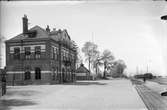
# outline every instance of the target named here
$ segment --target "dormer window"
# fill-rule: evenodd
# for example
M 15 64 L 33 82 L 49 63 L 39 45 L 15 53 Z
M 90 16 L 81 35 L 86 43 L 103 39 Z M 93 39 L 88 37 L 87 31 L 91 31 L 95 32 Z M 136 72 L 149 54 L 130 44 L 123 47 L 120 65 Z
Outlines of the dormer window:
M 28 35 L 29 38 L 33 38 L 36 37 L 37 31 L 35 30 L 31 31 L 29 31 L 25 34 L 29 34 Z

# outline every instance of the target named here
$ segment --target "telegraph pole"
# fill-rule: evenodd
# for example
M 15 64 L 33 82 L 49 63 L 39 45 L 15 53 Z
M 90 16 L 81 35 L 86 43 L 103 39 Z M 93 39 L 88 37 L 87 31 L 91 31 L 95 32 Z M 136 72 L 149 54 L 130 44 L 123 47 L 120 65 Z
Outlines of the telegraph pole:
M 0 38 L 0 69 L 2 66 L 2 38 Z
M 161 16 L 161 20 L 166 20 L 167 22 L 167 15 L 163 15 L 165 16 Z
M 136 68 L 136 74 L 139 74 L 139 70 L 137 65 Z

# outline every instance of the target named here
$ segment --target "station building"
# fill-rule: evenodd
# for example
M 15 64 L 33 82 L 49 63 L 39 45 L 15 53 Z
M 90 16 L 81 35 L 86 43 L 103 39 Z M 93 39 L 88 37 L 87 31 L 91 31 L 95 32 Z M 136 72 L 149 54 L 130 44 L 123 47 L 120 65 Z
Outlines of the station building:
M 47 83 L 51 84 L 58 83 L 71 82 L 75 81 L 76 59 L 77 53 L 76 49 L 77 49 L 76 43 L 72 40 L 71 39 L 66 29 L 62 30 L 58 30 L 54 29 L 51 31 L 48 25 L 45 30 L 39 26 L 35 26 L 29 29 L 28 28 L 28 19 L 26 15 L 22 18 L 23 24 L 23 32 L 20 34 L 6 41 L 6 65 L 7 81 L 8 85 L 29 84 L 40 84 Z

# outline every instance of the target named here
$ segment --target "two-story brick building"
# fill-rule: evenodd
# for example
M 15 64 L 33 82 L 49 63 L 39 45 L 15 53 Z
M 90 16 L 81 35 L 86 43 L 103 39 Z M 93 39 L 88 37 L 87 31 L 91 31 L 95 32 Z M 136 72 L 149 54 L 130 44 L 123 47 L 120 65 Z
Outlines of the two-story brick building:
M 44 29 L 38 26 L 35 26 L 29 29 L 28 28 L 28 20 L 26 15 L 25 14 L 22 20 L 23 20 L 23 32 L 20 34 L 6 41 L 6 60 L 7 80 L 8 84 L 29 84 L 54 83 L 58 83 L 69 82 L 74 81 L 75 77 L 76 54 L 77 55 L 76 49 L 76 45 L 74 41 L 72 41 L 66 30 L 55 30 L 54 28 L 52 32 L 49 28 L 49 26 L 48 25 L 46 29 Z

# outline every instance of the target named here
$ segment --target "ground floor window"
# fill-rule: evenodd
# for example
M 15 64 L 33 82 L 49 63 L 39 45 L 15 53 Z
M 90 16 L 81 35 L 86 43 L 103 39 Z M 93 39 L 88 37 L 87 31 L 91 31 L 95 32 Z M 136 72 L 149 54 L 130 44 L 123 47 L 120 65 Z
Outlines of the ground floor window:
M 27 80 L 31 79 L 31 75 L 30 71 L 26 71 L 25 74 L 25 80 Z
M 63 83 L 64 81 L 65 83 L 65 69 L 63 67 L 62 72 Z
M 56 69 L 52 68 L 52 80 L 55 80 L 55 70 Z
M 36 80 L 41 79 L 41 69 L 37 67 L 35 69 L 35 79 L 38 79 Z

